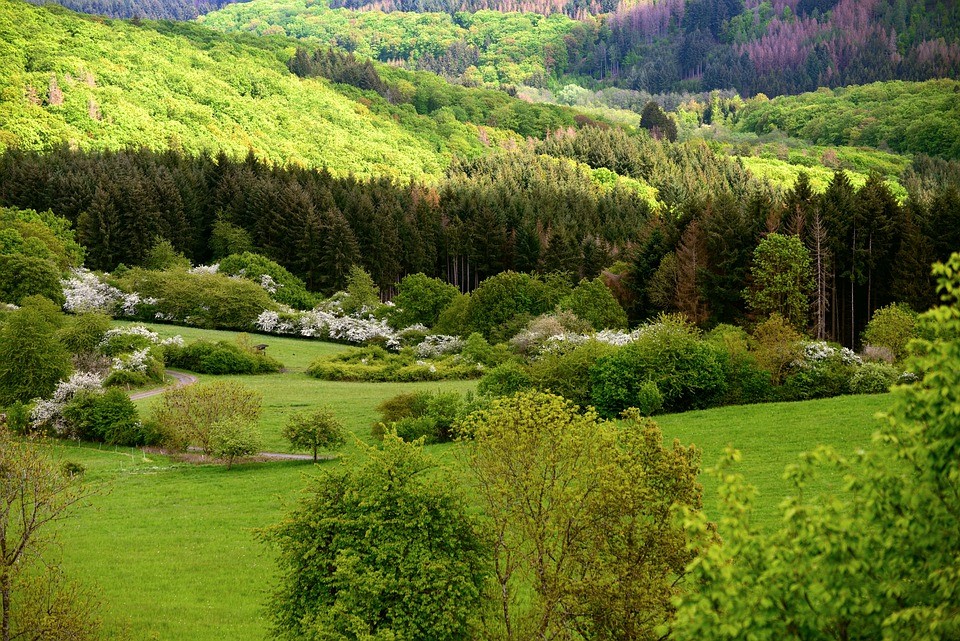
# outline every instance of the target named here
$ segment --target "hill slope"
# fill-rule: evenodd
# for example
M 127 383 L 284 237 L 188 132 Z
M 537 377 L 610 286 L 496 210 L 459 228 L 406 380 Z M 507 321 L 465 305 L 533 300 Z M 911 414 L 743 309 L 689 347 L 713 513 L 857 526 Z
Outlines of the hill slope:
M 283 63 L 294 51 L 278 40 L 259 41 L 218 34 L 194 25 L 134 24 L 83 17 L 58 8 L 39 8 L 17 0 L 0 0 L 0 150 L 14 145 L 37 150 L 64 143 L 83 149 L 116 149 L 128 146 L 181 149 L 189 153 L 224 151 L 233 156 L 253 155 L 274 162 L 329 167 L 333 172 L 418 177 L 439 175 L 446 161 L 444 150 L 403 127 L 387 114 L 375 114 L 359 100 L 350 100 L 322 80 L 296 78 Z

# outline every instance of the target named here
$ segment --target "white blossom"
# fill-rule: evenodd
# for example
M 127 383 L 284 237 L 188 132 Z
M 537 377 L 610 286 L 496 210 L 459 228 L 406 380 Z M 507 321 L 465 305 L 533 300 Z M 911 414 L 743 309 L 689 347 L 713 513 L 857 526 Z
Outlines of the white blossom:
M 102 393 L 102 377 L 98 374 L 90 372 L 76 372 L 67 380 L 59 382 L 51 398 L 37 400 L 30 417 L 32 427 L 37 428 L 49 426 L 60 435 L 64 435 L 67 427 L 62 415 L 63 408 L 81 391 L 88 391 L 96 393 Z
M 100 281 L 96 274 L 82 268 L 73 269 L 70 277 L 61 281 L 65 302 L 63 307 L 65 311 L 77 313 L 97 311 L 112 314 L 125 295 L 118 289 Z
M 195 274 L 205 274 L 210 275 L 219 273 L 219 263 L 215 263 L 210 265 L 199 265 L 195 266 L 188 270 L 188 273 Z
M 422 342 L 417 345 L 416 349 L 417 355 L 421 358 L 433 358 L 438 357 L 444 354 L 457 353 L 463 349 L 464 342 L 460 337 L 447 335 L 441 335 L 434 335 L 426 336 Z
M 113 358 L 112 368 L 117 371 L 126 371 L 138 373 L 146 373 L 149 365 L 150 357 L 150 348 L 148 347 L 128 354 Z

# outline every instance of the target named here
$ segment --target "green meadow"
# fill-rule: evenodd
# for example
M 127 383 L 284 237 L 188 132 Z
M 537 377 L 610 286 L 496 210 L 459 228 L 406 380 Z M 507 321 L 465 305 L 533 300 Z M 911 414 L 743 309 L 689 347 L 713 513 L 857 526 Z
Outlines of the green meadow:
M 327 403 L 356 437 L 336 460 L 313 462 L 293 461 L 239 464 L 229 471 L 222 465 L 184 463 L 135 449 L 73 444 L 53 445 L 57 458 L 85 465 L 87 482 L 98 489 L 89 504 L 61 525 L 63 562 L 67 574 L 91 590 L 99 601 L 108 639 L 259 640 L 270 628 L 263 609 L 275 571 L 271 549 L 256 538 L 256 529 L 277 522 L 311 480 L 332 466 L 351 464 L 371 440 L 369 432 L 378 402 L 400 392 L 418 389 L 471 390 L 476 382 L 392 384 L 325 382 L 308 377 L 303 370 L 314 357 L 352 348 L 318 341 L 255 335 L 252 342 L 268 344 L 267 351 L 287 365 L 286 373 L 244 377 L 200 376 L 201 382 L 230 377 L 264 393 L 263 435 L 268 450 L 290 451 L 278 434 L 288 414 Z M 743 451 L 740 471 L 757 487 L 756 518 L 758 523 L 771 528 L 777 521 L 777 505 L 789 488 L 782 478 L 784 467 L 821 442 L 849 453 L 867 444 L 876 425 L 875 415 L 889 404 L 888 394 L 726 408 L 657 417 L 666 439 L 696 444 L 702 451 L 704 469 L 712 465 L 729 444 Z M 163 335 L 181 334 L 188 341 L 199 337 L 232 340 L 235 334 L 161 325 L 150 326 Z M 457 475 L 457 444 L 428 446 L 427 450 Z M 711 476 L 703 474 L 705 510 L 714 511 L 716 486 Z M 138 402 L 144 415 L 155 399 Z M 826 477 L 820 487 L 831 488 L 837 479 Z

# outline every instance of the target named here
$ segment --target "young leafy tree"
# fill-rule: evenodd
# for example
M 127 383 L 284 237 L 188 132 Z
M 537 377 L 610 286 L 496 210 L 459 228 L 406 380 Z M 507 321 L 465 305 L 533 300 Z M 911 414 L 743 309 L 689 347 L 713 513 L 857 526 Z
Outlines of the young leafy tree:
M 260 417 L 262 394 L 230 380 L 219 382 L 175 388 L 164 393 L 153 409 L 153 418 L 165 442 L 174 447 L 184 448 L 190 445 L 198 446 L 205 454 L 213 454 L 211 436 L 214 425 L 222 421 L 235 419 L 253 423 Z
M 394 327 L 401 328 L 416 324 L 422 324 L 430 328 L 436 324 L 441 312 L 459 293 L 456 287 L 436 278 L 429 277 L 421 273 L 406 275 L 400 282 L 398 294 L 393 300 L 395 307 L 390 316 L 390 322 Z
M 664 448 L 659 427 L 632 414 L 624 427 L 601 421 L 591 410 L 581 414 L 576 406 L 558 396 L 535 391 L 494 400 L 490 407 L 469 417 L 463 431 L 473 439 L 467 445 L 466 460 L 494 542 L 494 583 L 485 628 L 485 638 L 510 640 L 565 638 L 573 631 L 587 639 L 656 639 L 655 630 L 671 618 L 673 598 L 681 592 L 685 565 L 693 558 L 682 530 L 671 518 L 672 505 L 679 504 L 696 511 L 700 507 L 699 454 L 691 447 Z
M 808 306 L 808 295 L 813 289 L 809 254 L 799 237 L 772 233 L 762 240 L 755 250 L 751 274 L 752 283 L 745 295 L 752 310 L 762 318 L 777 313 L 799 330 L 806 326 Z
M 248 420 L 242 416 L 236 415 L 215 422 L 210 428 L 209 441 L 209 453 L 216 458 L 227 460 L 227 469 L 230 469 L 236 459 L 257 453 L 262 445 L 262 439 L 256 423 Z
M 52 536 L 56 522 L 67 516 L 69 511 L 87 496 L 87 492 L 33 444 L 13 437 L 5 430 L 0 430 L 0 641 L 19 639 L 75 639 L 79 641 L 97 638 L 98 625 L 91 615 L 89 603 L 77 588 L 64 582 L 58 565 L 47 553 L 56 540 Z
M 935 640 L 956 638 L 960 627 L 960 499 L 956 488 L 960 473 L 960 377 L 960 254 L 954 254 L 948 262 L 934 267 L 945 304 L 923 315 L 919 321 L 931 339 L 916 341 L 911 369 L 923 376 L 919 382 L 894 388 L 894 404 L 884 418 L 869 450 L 848 459 L 827 448 L 819 448 L 786 470 L 794 486 L 794 495 L 784 501 L 782 526 L 774 532 L 762 532 L 750 523 L 750 502 L 755 491 L 728 468 L 740 455 L 730 450 L 716 472 L 721 484 L 723 545 L 712 544 L 704 516 L 689 513 L 685 520 L 693 538 L 706 534 L 702 555 L 688 567 L 699 588 L 681 597 L 672 632 L 675 639 L 705 641 L 756 638 Z M 809 480 L 825 466 L 840 468 L 845 480 L 842 493 L 820 497 L 809 493 Z
M 264 539 L 278 546 L 282 580 L 269 604 L 276 634 L 283 639 L 372 639 L 456 641 L 472 639 L 485 581 L 487 552 L 462 497 L 448 488 L 455 487 L 414 444 L 405 443 L 395 435 L 386 434 L 382 449 L 369 449 L 364 464 L 325 472 L 284 522 L 260 532 Z
M 310 414 L 299 413 L 292 415 L 284 427 L 282 434 L 284 438 L 288 439 L 293 447 L 311 449 L 315 463 L 318 459 L 318 450 L 332 450 L 341 447 L 346 441 L 346 430 L 330 408 L 324 407 Z

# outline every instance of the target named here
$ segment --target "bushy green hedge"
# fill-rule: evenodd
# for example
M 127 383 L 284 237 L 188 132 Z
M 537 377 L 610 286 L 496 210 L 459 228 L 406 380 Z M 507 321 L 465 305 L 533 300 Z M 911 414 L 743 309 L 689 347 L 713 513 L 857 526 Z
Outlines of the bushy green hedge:
M 387 431 L 392 430 L 401 438 L 407 441 L 423 438 L 426 443 L 446 442 L 455 437 L 455 427 L 460 420 L 480 406 L 480 402 L 472 397 L 466 399 L 456 392 L 418 392 L 401 394 L 384 401 L 377 407 L 382 419 L 374 424 L 371 431 L 374 438 L 381 439 Z
M 426 361 L 417 359 L 414 351 L 410 348 L 405 348 L 398 354 L 391 353 L 378 346 L 372 346 L 329 357 L 323 357 L 316 360 L 309 366 L 307 373 L 317 378 L 334 381 L 399 382 L 411 382 L 467 379 L 479 377 L 482 373 L 482 366 L 451 356 Z
M 63 417 L 71 426 L 70 433 L 81 440 L 102 442 L 113 445 L 136 446 L 149 444 L 155 441 L 155 435 L 140 422 L 136 407 L 124 391 L 117 389 L 108 389 L 102 393 L 86 392 L 77 394 L 63 409 Z
M 243 277 L 266 289 L 273 289 L 270 295 L 274 300 L 294 308 L 304 310 L 312 309 L 320 297 L 308 291 L 303 280 L 292 274 L 285 268 L 261 255 L 250 252 L 245 252 L 238 254 L 233 254 L 219 261 L 219 271 L 224 274 Z M 264 279 L 266 275 L 270 280 Z
M 166 361 L 169 366 L 205 374 L 222 375 L 232 374 L 239 375 L 277 373 L 283 368 L 282 363 L 264 353 L 258 353 L 249 347 L 226 341 L 212 342 L 198 339 L 185 347 L 172 346 L 166 347 Z

